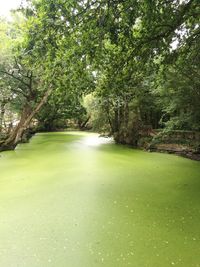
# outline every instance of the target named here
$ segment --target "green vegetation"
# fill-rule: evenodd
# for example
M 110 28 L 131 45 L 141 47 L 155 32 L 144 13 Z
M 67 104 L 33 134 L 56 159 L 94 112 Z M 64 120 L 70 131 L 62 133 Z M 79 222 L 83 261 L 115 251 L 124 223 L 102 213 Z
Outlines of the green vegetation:
M 79 267 L 95 267 L 99 266 L 110 267 L 145 267 L 167 267 L 171 266 L 188 267 L 195 267 L 199 265 L 200 259 L 200 244 L 199 225 L 200 217 L 199 206 L 200 196 L 199 192 L 200 182 L 199 176 L 200 170 L 200 163 L 172 155 L 149 153 L 109 143 L 108 139 L 102 139 L 108 143 L 103 145 L 100 137 L 96 134 L 81 132 L 45 133 L 35 135 L 28 144 L 20 144 L 15 151 L 1 152 L 0 165 L 1 175 L 0 184 L 0 234 L 1 238 L 0 247 L 0 266 L 11 267 L 15 266 L 38 267 L 48 266 L 53 267 L 64 267 L 68 266 Z
M 13 23 L 0 20 L 0 118 L 1 150 L 13 148 L 22 140 L 25 132 L 35 125 L 41 130 L 53 130 L 76 124 L 80 129 L 90 128 L 113 135 L 117 143 L 125 143 L 137 146 L 140 139 L 140 132 L 160 128 L 165 130 L 183 130 L 200 131 L 200 74 L 199 70 L 200 58 L 199 54 L 200 44 L 199 16 L 200 12 L 198 0 L 180 1 L 142 1 L 131 0 L 123 1 L 97 0 L 93 1 L 73 0 L 68 1 L 60 0 L 32 0 L 18 10 L 14 15 Z

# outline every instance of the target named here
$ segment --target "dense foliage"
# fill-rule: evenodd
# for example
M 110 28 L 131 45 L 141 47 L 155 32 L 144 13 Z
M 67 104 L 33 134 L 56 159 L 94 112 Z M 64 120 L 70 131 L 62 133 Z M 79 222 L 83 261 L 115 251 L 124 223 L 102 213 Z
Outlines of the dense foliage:
M 117 142 L 126 143 L 137 145 L 140 132 L 146 129 L 175 129 L 200 130 L 200 54 L 200 29 L 199 21 L 200 9 L 198 0 L 151 1 L 147 0 L 142 1 L 132 0 L 96 0 L 90 1 L 78 0 L 28 0 L 25 7 L 17 11 L 17 17 L 11 25 L 4 21 L 0 22 L 1 35 L 0 52 L 1 63 L 0 82 L 0 131 L 6 133 L 2 146 L 8 146 L 18 143 L 22 138 L 23 134 L 30 126 L 34 118 L 44 130 L 52 130 L 58 127 L 64 128 L 67 122 L 71 121 L 83 128 L 88 125 L 96 130 L 112 133 Z M 8 113 L 12 115 L 10 119 L 12 125 L 14 116 L 17 122 L 13 128 L 8 130 Z

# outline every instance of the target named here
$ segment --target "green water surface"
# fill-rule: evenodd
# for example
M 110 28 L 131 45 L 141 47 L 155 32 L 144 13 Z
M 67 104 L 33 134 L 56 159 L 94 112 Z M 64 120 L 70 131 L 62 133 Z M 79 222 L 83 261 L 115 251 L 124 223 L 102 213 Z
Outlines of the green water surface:
M 194 267 L 200 266 L 200 163 L 172 155 L 145 152 L 113 144 L 109 139 L 98 138 L 97 134 L 76 132 L 46 133 L 36 134 L 28 144 L 19 145 L 15 151 L 0 153 L 0 267 L 96 267 L 100 266 L 109 267 L 166 267 L 171 266 Z

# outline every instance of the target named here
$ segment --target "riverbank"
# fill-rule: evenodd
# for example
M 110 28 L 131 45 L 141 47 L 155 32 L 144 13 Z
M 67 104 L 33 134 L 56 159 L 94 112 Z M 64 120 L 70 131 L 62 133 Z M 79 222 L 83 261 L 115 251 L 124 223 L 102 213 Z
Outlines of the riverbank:
M 200 149 L 199 151 L 200 134 L 195 132 L 187 131 L 173 131 L 169 133 L 156 133 L 155 131 L 153 135 L 147 135 L 141 134 L 138 143 L 138 148 L 145 150 L 149 152 L 157 152 L 162 153 L 173 154 L 193 160 L 200 161 Z M 33 129 L 25 132 L 22 139 L 21 143 L 27 143 L 32 136 L 37 133 L 37 130 Z M 0 152 L 8 150 L 14 150 L 16 146 L 0 147 Z M 62 132 L 79 132 L 79 129 L 63 129 Z M 111 136 L 107 134 L 99 134 L 99 137 L 110 138 Z M 127 143 L 123 143 L 122 145 L 127 145 L 131 147 L 131 145 Z M 53 132 L 60 132 L 60 130 L 56 130 L 58 131 Z M 86 131 L 81 131 L 84 132 Z
M 27 143 L 28 143 L 32 136 L 37 133 L 37 130 L 35 129 L 27 129 L 29 130 L 25 131 L 22 137 L 21 141 L 17 142 L 19 143 L 13 144 L 5 144 L 6 136 L 4 138 L 0 139 L 0 152 L 14 150 L 18 144 Z
M 145 145 L 145 148 L 151 152 L 158 152 L 165 153 L 174 154 L 194 160 L 200 161 L 200 133 L 198 132 L 186 131 L 174 131 L 164 132 L 160 131 L 162 132 L 157 132 L 152 136 L 147 138 L 148 142 L 145 144 L 146 143 L 144 142 L 140 144 Z
M 114 138 L 117 144 L 126 145 L 129 147 L 138 148 L 150 152 L 157 152 L 162 153 L 173 154 L 184 157 L 190 159 L 200 161 L 200 132 L 186 131 L 168 131 L 148 129 L 144 129 L 138 132 L 137 140 L 129 134 L 120 137 L 117 134 L 117 138 Z M 110 136 L 108 135 L 102 134 L 102 136 Z
M 191 147 L 185 146 L 186 145 L 174 144 L 159 144 L 149 148 L 150 153 L 151 152 L 155 152 L 164 153 L 173 154 L 187 158 L 198 161 L 200 161 L 200 154 Z

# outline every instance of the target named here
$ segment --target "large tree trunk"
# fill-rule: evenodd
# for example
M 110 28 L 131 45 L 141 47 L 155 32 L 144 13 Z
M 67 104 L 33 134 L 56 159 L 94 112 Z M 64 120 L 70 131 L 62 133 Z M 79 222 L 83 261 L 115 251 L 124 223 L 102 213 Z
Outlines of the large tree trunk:
M 19 122 L 14 128 L 11 132 L 7 139 L 5 141 L 3 145 L 9 148 L 9 147 L 13 148 L 14 147 L 20 142 L 25 129 L 24 130 L 24 126 L 25 122 L 30 115 L 31 113 L 31 109 L 29 105 L 27 104 L 26 104 L 22 111 L 20 120 Z
M 87 119 L 79 124 L 79 128 L 82 130 L 85 129 L 86 126 L 91 117 L 91 115 L 90 115 L 86 118 Z
M 139 134 L 142 127 L 142 122 L 139 108 L 137 108 L 137 110 L 130 112 L 130 110 L 124 110 L 124 116 L 122 120 L 119 125 L 120 126 L 118 130 L 114 133 L 114 138 L 117 143 L 132 145 L 132 146 L 137 147 L 139 139 Z M 124 109 L 127 109 L 127 107 L 125 104 Z
M 10 134 L 9 136 L 4 142 L 0 143 L 0 150 L 5 150 L 14 149 L 18 143 L 22 141 L 22 138 L 24 133 L 29 127 L 31 122 L 34 117 L 39 111 L 46 102 L 48 98 L 48 97 L 52 91 L 52 87 L 50 87 L 45 93 L 41 100 L 33 110 L 31 110 L 27 102 L 22 112 L 21 117 L 19 123 L 15 126 L 13 130 Z
M 5 109 L 6 103 L 4 102 L 2 102 L 0 109 L 0 133 L 1 133 L 3 126 L 4 117 L 5 113 Z

